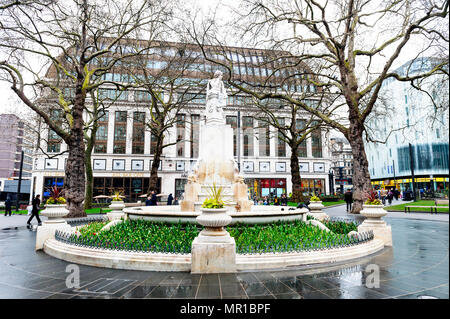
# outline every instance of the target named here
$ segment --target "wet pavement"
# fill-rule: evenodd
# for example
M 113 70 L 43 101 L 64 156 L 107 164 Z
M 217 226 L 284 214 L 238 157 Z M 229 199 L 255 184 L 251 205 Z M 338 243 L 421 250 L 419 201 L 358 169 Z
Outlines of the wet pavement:
M 348 263 L 328 265 L 319 269 L 311 267 L 302 267 L 279 270 L 251 272 L 242 272 L 235 274 L 192 275 L 185 272 L 157 272 L 118 270 L 79 265 L 79 288 L 68 288 L 66 281 L 71 282 L 71 270 L 67 268 L 70 263 L 53 258 L 40 251 L 34 251 L 36 233 L 22 226 L 0 228 L 0 298 L 23 298 L 27 299 L 46 298 L 128 298 L 239 299 L 366 299 L 401 298 L 416 299 L 421 296 L 432 296 L 436 298 L 449 298 L 449 226 L 448 222 L 393 218 L 384 218 L 392 227 L 394 247 L 385 249 L 378 254 Z M 379 269 L 379 288 L 368 288 L 375 278 L 373 269 Z

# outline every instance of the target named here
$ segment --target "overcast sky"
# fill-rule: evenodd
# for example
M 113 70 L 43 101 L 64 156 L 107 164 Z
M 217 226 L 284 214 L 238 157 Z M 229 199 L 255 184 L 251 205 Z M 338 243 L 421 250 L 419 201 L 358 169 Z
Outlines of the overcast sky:
M 0 113 L 7 113 L 26 114 L 29 110 L 15 95 L 10 88 L 10 84 L 0 81 Z M 198 8 L 204 15 L 208 14 L 209 10 L 214 9 L 219 4 L 224 5 L 223 9 L 219 11 L 219 18 L 227 18 L 231 15 L 227 13 L 226 6 L 236 7 L 240 2 L 236 0 L 179 0 L 179 6 L 188 5 L 193 8 Z M 416 51 L 411 43 L 409 49 L 402 52 L 401 59 L 396 64 L 397 67 L 413 58 Z

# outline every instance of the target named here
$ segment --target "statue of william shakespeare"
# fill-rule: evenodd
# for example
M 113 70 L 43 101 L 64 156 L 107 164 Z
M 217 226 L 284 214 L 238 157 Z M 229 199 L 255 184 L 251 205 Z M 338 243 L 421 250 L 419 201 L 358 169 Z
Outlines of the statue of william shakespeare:
M 206 98 L 206 124 L 225 124 L 225 121 L 223 113 L 223 107 L 225 107 L 227 102 L 227 94 L 222 79 L 223 73 L 218 69 L 214 74 L 214 78 L 209 80 L 207 85 Z

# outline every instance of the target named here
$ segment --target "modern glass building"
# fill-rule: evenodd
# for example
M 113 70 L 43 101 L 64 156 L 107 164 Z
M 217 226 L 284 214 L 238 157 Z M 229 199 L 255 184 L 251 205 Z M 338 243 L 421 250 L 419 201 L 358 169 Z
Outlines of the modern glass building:
M 423 91 L 413 88 L 409 82 L 389 81 L 384 84 L 382 95 L 385 104 L 378 105 L 379 115 L 370 120 L 369 126 L 376 139 L 386 143 L 367 143 L 366 147 L 372 183 L 376 188 L 396 187 L 401 190 L 413 189 L 412 176 L 414 172 L 416 190 L 422 192 L 429 190 L 436 192 L 448 192 L 449 172 L 449 110 L 448 79 L 439 76 L 435 76 L 431 78 L 416 84 L 422 87 Z M 419 71 L 429 70 L 436 60 L 430 59 L 421 59 L 413 63 L 409 62 L 398 69 L 404 74 L 413 74 Z

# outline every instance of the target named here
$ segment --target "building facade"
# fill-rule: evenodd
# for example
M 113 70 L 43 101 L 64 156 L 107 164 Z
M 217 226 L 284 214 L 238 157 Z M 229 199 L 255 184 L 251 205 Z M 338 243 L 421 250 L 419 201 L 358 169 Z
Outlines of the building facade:
M 351 147 L 349 142 L 343 137 L 332 137 L 329 144 L 331 154 L 332 166 L 333 173 L 334 179 L 334 191 L 342 194 L 344 192 L 348 189 L 352 189 L 353 165 L 353 156 Z
M 120 92 L 112 87 L 103 89 L 101 95 L 115 97 L 115 103 L 110 105 L 100 120 L 96 143 L 92 155 L 94 178 L 94 196 L 111 194 L 113 189 L 122 188 L 128 201 L 137 201 L 147 193 L 154 150 L 157 141 L 144 124 L 151 116 L 148 106 L 149 100 L 148 94 L 140 90 L 132 90 Z M 249 97 L 241 94 L 230 94 L 232 89 L 228 88 L 229 92 L 228 104 L 224 110 L 225 121 L 234 129 L 234 153 L 245 181 L 249 188 L 249 196 L 259 198 L 264 196 L 288 194 L 293 190 L 290 175 L 290 149 L 278 136 L 277 130 L 260 119 L 260 113 Z M 206 91 L 196 92 L 184 108 L 171 115 L 177 119 L 175 124 L 168 129 L 164 142 L 174 144 L 165 148 L 161 157 L 158 174 L 159 179 L 158 186 L 160 192 L 167 195 L 172 193 L 174 197 L 182 198 L 189 171 L 194 167 L 198 157 L 199 143 L 199 131 L 204 119 Z M 300 173 L 302 178 L 302 187 L 305 194 L 329 193 L 328 173 L 331 166 L 330 156 L 324 131 L 315 131 L 302 144 L 299 150 Z M 53 185 L 63 186 L 67 146 L 47 128 L 43 127 L 40 135 L 49 137 L 41 140 L 41 148 L 48 152 L 37 152 L 33 170 L 33 192 L 42 194 L 44 198 L 48 195 L 48 188 Z M 261 50 L 230 48 L 229 57 L 238 64 L 236 71 L 242 74 L 251 72 L 253 77 L 268 75 L 267 67 L 258 67 L 257 61 L 263 60 L 265 52 Z M 189 76 L 196 80 L 201 79 L 200 83 L 205 82 L 217 68 L 205 61 L 191 63 Z M 165 68 L 164 58 L 146 62 L 149 69 Z M 277 112 L 277 117 L 289 124 L 290 112 L 281 108 Z M 299 112 L 298 117 L 299 124 L 307 115 Z M 312 90 L 312 88 L 298 85 L 299 90 Z M 105 77 L 115 78 L 121 70 Z
M 0 181 L 1 188 L 0 197 L 0 201 L 5 200 L 7 196 L 15 198 L 17 191 L 18 178 L 19 180 L 22 153 L 23 151 L 22 178 L 23 180 L 21 186 L 21 199 L 29 198 L 30 190 L 30 181 L 25 181 L 30 179 L 32 174 L 33 152 L 33 145 L 35 145 L 35 135 L 26 122 L 22 120 L 14 114 L 0 114 Z
M 372 119 L 369 126 L 375 131 L 375 138 L 386 143 L 367 143 L 366 147 L 372 183 L 376 188 L 390 188 L 395 187 L 403 191 L 408 190 L 413 190 L 412 175 L 414 170 L 416 191 L 448 192 L 449 172 L 449 122 L 448 99 L 448 80 L 436 76 L 420 84 L 424 91 L 420 91 L 411 87 L 409 82 L 390 81 L 385 84 L 383 90 L 389 103 L 388 112 L 385 116 Z M 430 69 L 432 59 L 423 59 L 412 63 L 408 62 L 399 69 L 403 74 L 416 72 Z M 395 116 L 390 113 L 389 108 L 395 110 Z

